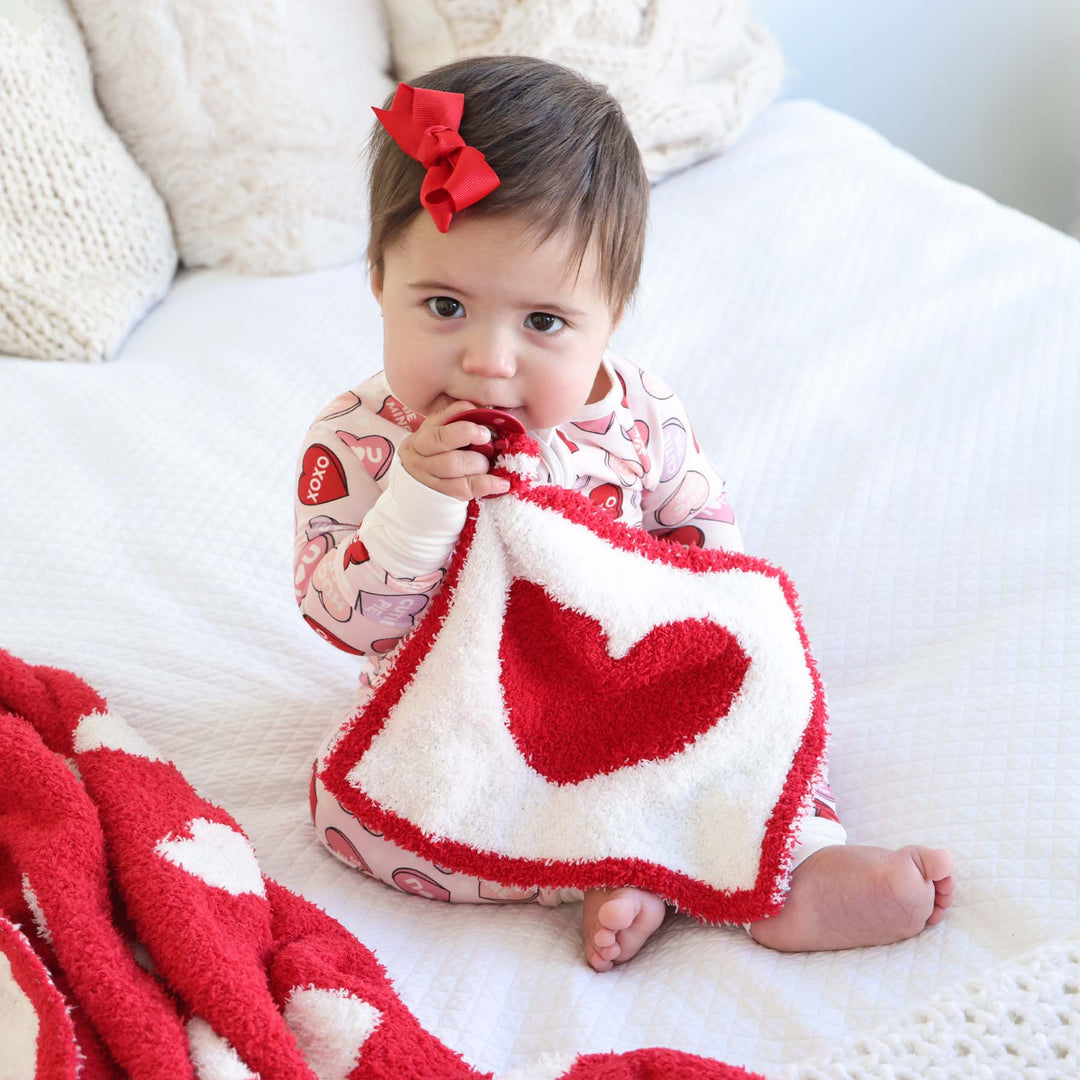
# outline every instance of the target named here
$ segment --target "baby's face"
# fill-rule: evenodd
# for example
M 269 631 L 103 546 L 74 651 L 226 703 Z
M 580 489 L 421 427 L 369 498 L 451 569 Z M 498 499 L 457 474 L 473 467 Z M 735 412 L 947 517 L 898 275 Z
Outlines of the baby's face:
M 570 238 L 560 231 L 538 246 L 520 219 L 511 216 L 456 218 L 447 233 L 438 233 L 428 213 L 420 213 L 400 239 L 384 253 L 382 275 L 372 271 L 372 287 L 384 316 L 384 367 L 391 390 L 407 406 L 423 416 L 455 400 L 467 400 L 478 406 L 495 406 L 514 413 L 530 430 L 549 428 L 568 420 L 588 401 L 600 399 L 609 387 L 599 364 L 615 321 L 601 290 L 594 251 L 589 252 L 578 275 L 570 251 Z

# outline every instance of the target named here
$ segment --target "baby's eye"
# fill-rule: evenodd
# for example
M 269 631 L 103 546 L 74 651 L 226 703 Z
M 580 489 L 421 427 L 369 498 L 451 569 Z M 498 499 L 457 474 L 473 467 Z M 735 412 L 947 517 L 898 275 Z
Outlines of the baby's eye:
M 425 303 L 434 314 L 441 318 L 447 319 L 464 317 L 465 312 L 463 306 L 459 301 L 450 297 L 440 296 L 427 299 Z
M 565 326 L 565 321 L 560 317 L 548 313 L 534 312 L 527 316 L 526 323 L 529 327 L 539 332 L 548 334 L 553 333 Z

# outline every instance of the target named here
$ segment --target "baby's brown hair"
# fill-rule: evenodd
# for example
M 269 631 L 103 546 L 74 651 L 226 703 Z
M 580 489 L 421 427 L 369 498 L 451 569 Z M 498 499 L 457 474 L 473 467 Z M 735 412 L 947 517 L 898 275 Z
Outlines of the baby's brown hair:
M 461 60 L 430 71 L 410 83 L 415 87 L 462 93 L 465 105 L 459 132 L 467 144 L 480 150 L 499 178 L 501 186 L 461 213 L 472 216 L 523 213 L 533 221 L 538 243 L 568 225 L 578 266 L 595 240 L 603 291 L 614 315 L 620 316 L 636 290 L 644 248 L 649 190 L 640 154 L 621 108 L 605 88 L 564 67 L 526 56 L 489 56 Z M 381 273 L 383 255 L 422 209 L 419 196 L 426 169 L 400 149 L 377 121 L 370 140 L 370 216 L 369 265 Z

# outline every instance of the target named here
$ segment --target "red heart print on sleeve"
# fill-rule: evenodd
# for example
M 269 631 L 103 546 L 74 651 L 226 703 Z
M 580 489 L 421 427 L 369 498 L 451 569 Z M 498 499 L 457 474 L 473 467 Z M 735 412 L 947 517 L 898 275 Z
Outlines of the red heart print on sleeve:
M 621 488 L 611 483 L 606 483 L 598 486 L 591 491 L 588 496 L 593 503 L 612 514 L 616 518 L 620 517 L 622 513 L 623 497 Z
M 304 505 L 319 505 L 339 499 L 349 494 L 344 469 L 339 459 L 330 449 L 321 444 L 314 444 L 305 451 L 302 462 L 302 469 L 298 487 L 298 497 Z
M 414 432 L 423 424 L 423 417 L 413 411 L 392 395 L 388 395 L 384 400 L 381 406 L 377 411 L 377 415 L 390 420 L 397 425 Z
M 343 565 L 346 570 L 353 565 L 362 565 L 370 560 L 370 556 L 363 542 L 358 539 L 352 542 L 345 551 Z

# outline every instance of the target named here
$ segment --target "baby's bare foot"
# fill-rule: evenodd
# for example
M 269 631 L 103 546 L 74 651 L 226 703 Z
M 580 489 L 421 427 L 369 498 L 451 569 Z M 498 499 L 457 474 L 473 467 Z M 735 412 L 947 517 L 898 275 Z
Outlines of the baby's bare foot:
M 781 951 L 836 950 L 893 943 L 913 936 L 942 920 L 953 899 L 955 884 L 952 877 L 953 857 L 949 851 L 912 845 L 893 851 L 879 847 L 838 845 L 820 849 L 793 872 L 791 888 L 782 911 L 777 916 L 750 924 L 751 935 L 760 943 Z
M 613 890 L 597 890 L 585 892 L 582 930 L 588 961 L 597 972 L 609 971 L 616 963 L 622 963 L 632 958 L 664 920 L 666 909 L 664 901 L 652 894 L 633 888 L 621 888 Z

